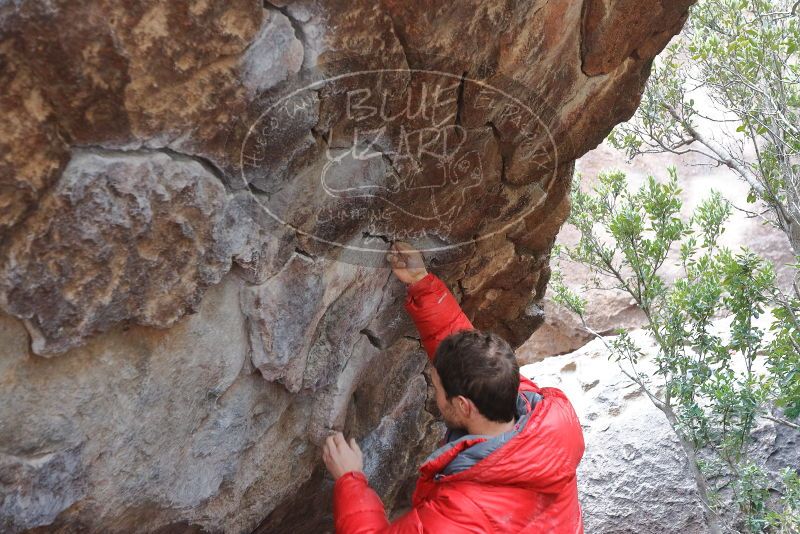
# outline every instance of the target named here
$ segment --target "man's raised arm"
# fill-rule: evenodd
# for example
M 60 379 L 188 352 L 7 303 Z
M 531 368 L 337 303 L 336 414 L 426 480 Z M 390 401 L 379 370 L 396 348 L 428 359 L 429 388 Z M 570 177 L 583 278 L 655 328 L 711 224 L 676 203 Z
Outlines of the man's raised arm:
M 452 506 L 456 502 L 445 499 L 425 503 L 414 508 L 392 524 L 387 520 L 383 504 L 377 494 L 371 489 L 363 472 L 363 459 L 360 449 L 353 439 L 349 445 L 340 432 L 328 437 L 324 449 L 323 458 L 328 469 L 336 481 L 334 487 L 334 515 L 336 532 L 342 534 L 395 534 L 428 531 L 455 534 L 466 534 L 477 529 L 458 526 L 447 518 L 463 515 L 463 509 Z M 439 278 L 426 271 L 421 254 L 406 243 L 397 242 L 392 245 L 387 258 L 395 275 L 407 285 L 406 309 L 415 323 L 428 356 L 432 361 L 439 343 L 449 335 L 458 331 L 473 329 L 472 325 L 461 309 L 454 296 Z
M 396 276 L 408 285 L 405 306 L 420 334 L 422 343 L 430 359 L 433 360 L 436 349 L 441 341 L 451 334 L 463 330 L 472 330 L 473 326 L 461 309 L 459 304 L 444 282 L 434 275 L 426 271 L 421 254 L 406 243 L 397 242 L 392 245 L 387 258 Z

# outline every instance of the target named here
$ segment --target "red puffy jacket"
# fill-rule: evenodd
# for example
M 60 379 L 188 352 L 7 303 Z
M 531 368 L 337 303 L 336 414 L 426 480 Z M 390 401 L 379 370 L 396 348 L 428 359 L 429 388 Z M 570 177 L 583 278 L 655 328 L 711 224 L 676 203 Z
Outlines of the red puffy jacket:
M 485 436 L 468 436 L 452 441 L 435 452 L 420 468 L 421 474 L 412 499 L 413 509 L 390 525 L 387 520 L 382 503 L 362 473 L 350 472 L 339 478 L 334 486 L 334 515 L 338 534 L 405 533 L 460 534 L 465 533 L 583 533 L 583 525 L 577 490 L 576 470 L 584 450 L 582 430 L 571 404 L 559 389 L 541 388 L 521 375 L 518 408 L 520 417 L 513 433 L 484 457 L 479 456 L 476 464 L 447 475 L 456 459 L 463 467 L 465 458 L 475 457 L 476 451 L 490 444 Z M 445 284 L 431 273 L 409 288 L 405 306 L 418 328 L 427 354 L 432 358 L 440 341 L 456 331 L 473 328 Z

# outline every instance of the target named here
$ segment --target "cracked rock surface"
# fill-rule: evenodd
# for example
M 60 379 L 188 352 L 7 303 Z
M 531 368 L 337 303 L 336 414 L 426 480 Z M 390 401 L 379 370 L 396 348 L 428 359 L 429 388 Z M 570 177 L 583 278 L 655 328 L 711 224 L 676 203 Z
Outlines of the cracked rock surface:
M 392 513 L 406 506 L 418 463 L 442 436 L 431 401 L 425 359 L 401 305 L 406 291 L 383 266 L 382 251 L 391 239 L 406 239 L 427 250 L 428 266 L 449 284 L 477 328 L 493 330 L 519 346 L 544 319 L 540 304 L 549 279 L 549 251 L 569 209 L 567 195 L 574 159 L 598 144 L 614 125 L 633 114 L 653 57 L 682 25 L 688 3 L 608 1 L 538 0 L 511 3 L 494 0 L 416 2 L 332 0 L 194 2 L 105 0 L 34 2 L 0 2 L 0 412 L 0 530 L 75 532 L 323 532 L 330 529 L 330 484 L 321 467 L 319 444 L 332 429 L 342 429 L 364 443 L 368 475 Z

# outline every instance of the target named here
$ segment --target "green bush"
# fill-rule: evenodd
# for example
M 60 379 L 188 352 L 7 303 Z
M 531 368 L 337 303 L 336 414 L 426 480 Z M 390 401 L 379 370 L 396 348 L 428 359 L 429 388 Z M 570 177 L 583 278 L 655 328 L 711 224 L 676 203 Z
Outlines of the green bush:
M 773 414 L 773 406 L 780 398 L 787 406 L 798 403 L 779 385 L 787 379 L 776 352 L 787 339 L 797 339 L 796 322 L 785 320 L 786 307 L 773 308 L 772 330 L 779 334 L 773 341 L 757 319 L 772 309 L 777 291 L 773 265 L 746 249 L 735 251 L 717 245 L 732 208 L 716 191 L 696 208 L 688 221 L 680 217 L 682 205 L 676 171 L 671 167 L 668 181 L 659 184 L 652 176 L 636 191 L 632 191 L 623 172 L 602 173 L 591 192 L 583 192 L 577 176 L 571 195 L 573 209 L 568 222 L 576 227 L 581 236 L 575 247 L 557 247 L 555 257 L 587 265 L 592 273 L 588 286 L 621 289 L 633 298 L 647 319 L 645 328 L 657 348 L 650 368 L 641 361 L 643 351 L 624 330 L 611 339 L 603 339 L 612 358 L 666 416 L 690 462 L 699 493 L 706 506 L 711 532 L 724 532 L 722 504 L 711 481 L 719 481 L 734 489 L 734 498 L 747 532 L 780 531 L 796 517 L 800 503 L 789 479 L 781 502 L 771 502 L 769 478 L 751 459 L 752 433 L 760 416 L 794 428 L 796 424 Z M 594 332 L 585 321 L 586 301 L 566 286 L 558 270 L 551 283 L 555 301 L 575 312 L 589 331 Z M 674 283 L 664 278 L 664 264 L 673 260 L 681 271 Z M 730 322 L 722 333 L 715 326 L 725 317 Z
M 637 365 L 641 352 L 624 333 L 607 344 L 615 358 L 667 416 L 689 458 L 700 493 L 708 507 L 710 530 L 718 532 L 725 528 L 717 513 L 722 504 L 709 480 L 728 479 L 744 521 L 739 529 L 751 532 L 797 532 L 800 510 L 797 469 L 787 471 L 780 482 L 772 481 L 750 458 L 750 435 L 757 418 L 766 417 L 797 430 L 796 418 L 800 415 L 800 274 L 796 263 L 793 285 L 787 292 L 776 286 L 773 266 L 748 250 L 731 251 L 715 246 L 731 207 L 718 195 L 713 195 L 685 222 L 679 217 L 680 205 L 674 169 L 667 182 L 660 184 L 651 179 L 637 193 L 628 193 L 624 174 L 604 174 L 591 195 L 574 188 L 572 222 L 582 233 L 579 245 L 561 255 L 591 266 L 593 285 L 607 281 L 630 294 L 645 312 L 648 329 L 658 348 L 655 374 L 644 373 Z M 800 261 L 800 0 L 697 0 L 683 31 L 655 62 L 635 118 L 617 127 L 608 140 L 632 158 L 645 153 L 689 154 L 710 166 L 724 166 L 750 186 L 745 206 L 736 206 L 784 232 L 799 264 Z M 561 303 L 582 315 L 586 304 L 555 276 L 553 287 Z M 658 274 L 673 246 L 685 276 L 670 285 Z M 724 336 L 711 328 L 713 318 L 729 316 L 731 324 Z M 764 313 L 773 315 L 767 331 L 756 325 Z M 696 103 L 701 97 L 712 104 L 713 114 Z

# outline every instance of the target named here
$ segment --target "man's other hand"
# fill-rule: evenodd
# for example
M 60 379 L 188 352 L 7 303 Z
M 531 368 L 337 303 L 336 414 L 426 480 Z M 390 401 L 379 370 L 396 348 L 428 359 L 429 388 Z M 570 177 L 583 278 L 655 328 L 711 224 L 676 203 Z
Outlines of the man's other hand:
M 427 274 L 422 255 L 407 243 L 400 241 L 395 241 L 390 247 L 386 258 L 398 279 L 407 284 L 412 284 L 424 278 Z
M 338 432 L 328 437 L 323 448 L 323 460 L 328 470 L 335 480 L 347 473 L 354 471 L 363 472 L 363 455 L 358 445 L 355 440 L 351 438 L 349 445 L 341 432 Z

